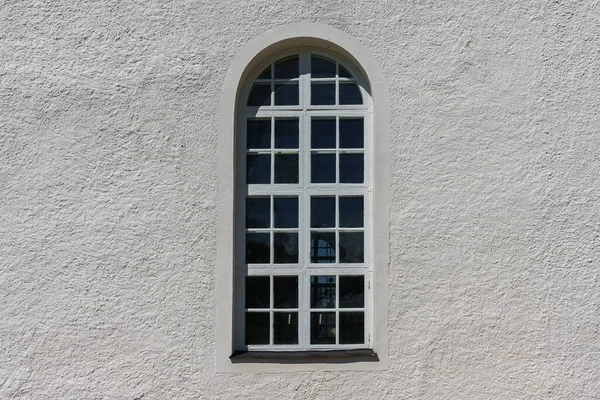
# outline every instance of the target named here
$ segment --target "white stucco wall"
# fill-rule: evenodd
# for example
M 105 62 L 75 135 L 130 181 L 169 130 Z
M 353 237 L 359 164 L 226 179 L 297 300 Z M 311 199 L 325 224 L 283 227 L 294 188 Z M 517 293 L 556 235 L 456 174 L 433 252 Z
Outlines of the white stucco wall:
M 597 2 L 541 1 L 352 2 L 314 1 L 47 1 L 3 1 L 0 15 L 0 398 L 39 399 L 318 398 L 519 399 L 600 398 L 600 7 Z M 384 371 L 217 374 L 215 368 L 215 305 L 218 99 L 229 64 L 244 45 L 271 27 L 301 21 L 328 24 L 353 36 L 372 52 L 387 79 L 391 102 L 391 199 L 389 289 L 389 368 Z

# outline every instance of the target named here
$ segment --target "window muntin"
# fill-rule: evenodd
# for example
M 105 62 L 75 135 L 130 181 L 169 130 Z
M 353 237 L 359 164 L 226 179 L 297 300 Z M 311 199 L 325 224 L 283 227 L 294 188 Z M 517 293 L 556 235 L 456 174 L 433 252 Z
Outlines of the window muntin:
M 268 292 L 269 304 L 263 308 L 254 308 L 238 301 L 236 316 L 236 350 L 303 350 L 371 347 L 371 305 L 370 279 L 372 268 L 370 249 L 370 100 L 362 82 L 334 57 L 328 54 L 303 50 L 276 58 L 259 72 L 243 94 L 247 107 L 241 111 L 238 127 L 239 158 L 238 179 L 245 177 L 245 185 L 238 185 L 237 211 L 245 213 L 246 226 L 241 227 L 244 233 L 238 236 L 238 245 L 245 250 L 245 259 L 237 261 L 236 293 L 244 293 L 255 289 L 247 287 L 249 277 L 267 279 L 270 283 L 263 291 Z M 298 287 L 298 303 L 296 307 L 283 310 L 274 307 L 280 277 L 296 279 Z M 322 277 L 333 278 L 334 285 L 330 289 L 337 298 L 322 309 L 311 304 L 313 288 Z M 350 307 L 343 294 L 353 292 L 345 286 L 353 280 L 362 282 L 361 291 L 353 296 L 362 298 L 362 303 Z M 288 94 L 277 97 L 277 91 L 291 85 Z M 262 95 L 265 101 L 254 101 L 267 86 L 270 93 Z

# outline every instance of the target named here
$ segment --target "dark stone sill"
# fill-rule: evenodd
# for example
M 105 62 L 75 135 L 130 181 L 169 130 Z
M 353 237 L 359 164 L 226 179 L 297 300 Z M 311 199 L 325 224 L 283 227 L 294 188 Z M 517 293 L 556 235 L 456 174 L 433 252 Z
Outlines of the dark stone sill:
M 334 364 L 364 362 L 378 362 L 379 359 L 376 353 L 369 349 L 358 349 L 354 350 L 340 350 L 318 351 L 236 351 L 230 357 L 232 363 L 267 363 L 290 364 L 315 363 L 329 363 Z

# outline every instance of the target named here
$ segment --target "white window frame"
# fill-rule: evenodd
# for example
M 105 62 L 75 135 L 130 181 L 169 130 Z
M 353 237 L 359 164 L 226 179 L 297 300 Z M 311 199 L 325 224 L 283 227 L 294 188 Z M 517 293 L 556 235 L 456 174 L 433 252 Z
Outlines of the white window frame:
M 217 208 L 217 254 L 215 299 L 216 311 L 216 367 L 218 372 L 271 372 L 337 370 L 375 370 L 388 368 L 388 321 L 389 197 L 389 99 L 386 84 L 378 64 L 367 49 L 352 37 L 334 28 L 318 24 L 300 23 L 277 27 L 256 38 L 243 47 L 231 64 L 223 85 L 218 113 L 219 197 Z M 373 132 L 372 161 L 364 164 L 372 166 L 372 172 L 364 174 L 372 178 L 373 215 L 371 233 L 373 240 L 372 246 L 367 246 L 372 252 L 372 279 L 373 294 L 371 307 L 373 311 L 371 346 L 379 357 L 377 362 L 328 363 L 322 361 L 280 364 L 261 361 L 236 365 L 230 358 L 234 348 L 234 302 L 239 296 L 234 287 L 236 250 L 235 243 L 235 194 L 234 177 L 236 173 L 236 116 L 240 111 L 237 106 L 242 94 L 242 84 L 251 77 L 251 73 L 261 62 L 284 49 L 295 48 L 299 46 L 317 47 L 348 61 L 346 67 L 358 67 L 362 73 L 353 75 L 368 77 L 371 95 L 374 100 L 371 132 Z

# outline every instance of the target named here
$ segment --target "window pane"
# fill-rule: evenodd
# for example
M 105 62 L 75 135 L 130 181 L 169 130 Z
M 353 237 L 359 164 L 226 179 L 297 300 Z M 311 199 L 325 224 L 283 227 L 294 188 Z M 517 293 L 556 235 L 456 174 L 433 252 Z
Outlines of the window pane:
M 339 227 L 350 227 L 352 228 L 364 226 L 364 201 L 362 196 L 351 197 L 339 197 Z
M 346 78 L 352 78 L 352 76 L 348 70 L 341 65 L 339 65 L 339 77 Z
M 339 276 L 339 308 L 360 308 L 364 307 L 364 276 L 360 275 L 361 276 Z
M 258 77 L 258 79 L 270 79 L 271 77 L 271 66 L 268 66 Z
M 271 103 L 271 87 L 270 83 L 256 83 L 251 90 L 248 100 L 248 106 L 269 106 Z
M 288 57 L 275 63 L 275 79 L 291 79 L 299 77 L 299 58 L 297 55 L 295 56 Z
M 324 313 L 320 312 L 311 312 L 311 344 L 335 344 L 336 326 L 335 319 L 335 312 L 328 312 Z
M 270 263 L 270 233 L 251 233 L 246 233 L 246 263 L 250 264 L 259 263 Z
M 336 65 L 335 63 L 320 57 L 312 56 L 311 59 L 311 78 L 335 78 L 336 69 Z
M 361 94 L 358 85 L 354 83 L 340 82 L 339 85 L 339 104 L 344 105 L 361 104 L 363 103 Z
M 268 197 L 262 198 L 256 198 L 248 197 L 246 200 L 246 228 L 270 228 L 270 200 Z
M 310 290 L 311 296 L 311 308 L 335 308 L 336 290 L 336 276 L 310 276 L 311 286 Z
M 246 289 L 245 308 L 270 308 L 270 276 L 246 276 Z
M 339 344 L 360 344 L 364 343 L 364 312 L 339 312 L 339 321 L 340 325 L 339 330 Z
M 275 148 L 281 149 L 294 148 L 299 148 L 299 122 L 297 118 L 293 119 L 275 119 Z
M 316 149 L 321 149 L 325 148 L 332 149 L 336 149 L 336 122 L 335 118 L 313 118 L 311 121 L 311 148 Z
M 274 228 L 298 228 L 298 197 L 274 197 Z
M 269 323 L 270 317 L 268 312 L 246 312 L 245 317 L 245 342 L 247 345 L 262 344 L 269 344 Z
M 311 228 L 322 228 L 335 227 L 335 197 L 319 197 L 313 196 L 311 199 Z
M 274 329 L 274 344 L 298 344 L 298 312 L 287 312 L 283 313 L 279 312 L 275 312 L 273 325 Z
M 274 233 L 274 263 L 282 264 L 297 263 L 298 261 L 298 233 Z
M 323 154 L 313 153 L 311 156 L 311 183 L 335 183 L 336 179 L 335 167 L 336 161 L 336 154 Z
M 275 174 L 274 179 L 275 183 L 298 183 L 299 179 L 298 162 L 298 154 L 275 154 Z
M 247 149 L 267 149 L 271 147 L 271 119 L 249 119 L 247 122 Z
M 360 263 L 364 262 L 364 253 L 363 232 L 339 232 L 340 259 L 340 263 Z
M 339 132 L 340 136 L 339 140 L 340 144 L 340 148 L 364 148 L 364 122 L 363 118 L 342 118 L 339 122 Z
M 364 170 L 363 153 L 357 154 L 340 154 L 340 183 L 363 183 L 364 179 Z
M 247 184 L 270 184 L 271 164 L 271 158 L 270 154 L 264 155 L 249 154 L 247 157 Z
M 335 248 L 335 233 L 331 232 L 311 232 L 311 263 L 335 263 L 336 259 Z
M 292 84 L 275 84 L 275 105 L 299 105 L 299 88 L 298 84 L 294 83 Z
M 311 105 L 335 105 L 335 83 L 321 83 L 311 82 Z
M 274 280 L 274 308 L 298 308 L 298 276 L 276 276 L 272 279 Z

